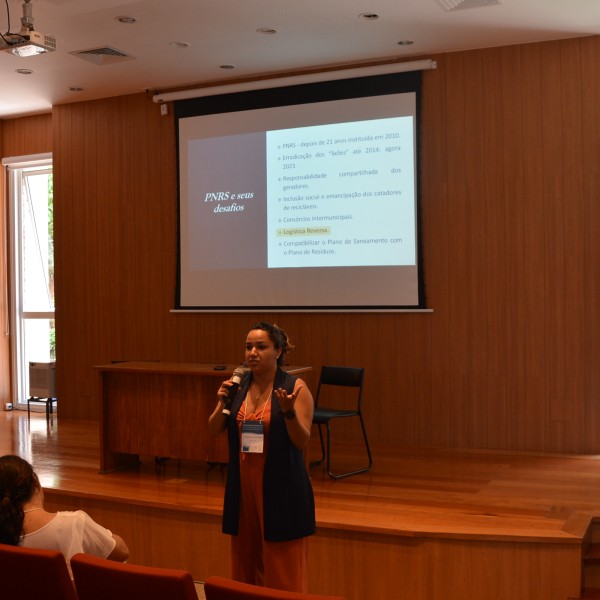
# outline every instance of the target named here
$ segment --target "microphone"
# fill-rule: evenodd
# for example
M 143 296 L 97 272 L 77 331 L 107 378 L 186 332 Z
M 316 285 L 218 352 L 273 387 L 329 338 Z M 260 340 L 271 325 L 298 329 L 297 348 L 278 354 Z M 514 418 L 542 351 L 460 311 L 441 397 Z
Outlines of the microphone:
M 222 414 L 228 416 L 230 415 L 233 401 L 239 387 L 242 378 L 245 372 L 243 368 L 239 367 L 234 370 L 231 378 L 232 384 L 228 389 L 228 393 L 225 399 Z

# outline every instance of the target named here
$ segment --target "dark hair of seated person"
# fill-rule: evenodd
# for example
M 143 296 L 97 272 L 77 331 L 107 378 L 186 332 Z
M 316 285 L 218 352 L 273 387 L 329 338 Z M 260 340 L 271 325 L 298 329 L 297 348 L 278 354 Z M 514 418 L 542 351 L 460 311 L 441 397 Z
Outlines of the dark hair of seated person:
M 24 516 L 23 507 L 40 487 L 39 480 L 32 467 L 27 461 L 15 455 L 0 456 L 0 543 L 17 546 L 24 536 L 23 526 Z

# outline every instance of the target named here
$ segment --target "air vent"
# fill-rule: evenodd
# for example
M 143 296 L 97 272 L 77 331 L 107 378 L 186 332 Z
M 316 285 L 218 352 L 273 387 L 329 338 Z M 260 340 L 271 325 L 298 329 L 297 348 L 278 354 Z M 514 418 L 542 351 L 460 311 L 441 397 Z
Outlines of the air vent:
M 99 47 L 90 49 L 71 52 L 69 53 L 71 54 L 98 65 L 112 64 L 114 63 L 132 59 L 132 57 L 121 51 L 110 47 Z
M 447 11 L 453 11 L 461 9 L 475 8 L 482 7 L 497 5 L 501 4 L 501 0 L 437 0 L 440 5 Z

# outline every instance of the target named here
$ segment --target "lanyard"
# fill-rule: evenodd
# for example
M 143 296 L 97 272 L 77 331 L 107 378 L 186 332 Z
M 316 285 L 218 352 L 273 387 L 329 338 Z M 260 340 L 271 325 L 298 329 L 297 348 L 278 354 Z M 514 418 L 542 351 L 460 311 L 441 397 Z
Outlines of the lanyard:
M 246 421 L 247 407 L 247 396 L 244 403 L 244 409 L 243 420 L 241 430 L 241 445 L 242 459 L 246 453 L 262 454 L 264 450 L 264 431 L 263 418 L 267 407 L 272 395 L 272 390 L 263 407 L 261 413 L 256 415 L 257 420 Z M 260 395 L 257 395 L 257 402 L 260 401 Z
M 266 408 L 270 401 L 272 396 L 273 390 L 271 392 L 262 408 L 260 414 L 260 418 L 258 412 L 256 415 L 256 419 L 262 423 L 264 415 Z M 247 396 L 244 401 L 243 422 L 246 423 L 247 407 Z M 257 400 L 260 400 L 260 396 L 259 394 Z

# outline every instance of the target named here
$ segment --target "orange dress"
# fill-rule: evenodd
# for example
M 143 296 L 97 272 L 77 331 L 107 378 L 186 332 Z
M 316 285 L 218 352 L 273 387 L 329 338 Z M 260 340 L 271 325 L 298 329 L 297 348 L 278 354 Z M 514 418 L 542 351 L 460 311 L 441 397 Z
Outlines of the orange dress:
M 251 421 L 262 420 L 264 429 L 264 445 L 262 453 L 252 453 L 240 452 L 240 475 L 241 491 L 238 535 L 231 535 L 232 579 L 239 581 L 271 588 L 307 593 L 308 537 L 282 542 L 264 541 L 263 478 L 270 423 L 272 402 L 269 398 L 264 407 L 255 412 L 245 416 L 246 402 L 243 403 L 237 415 L 238 428 L 241 436 L 241 429 L 244 419 Z

